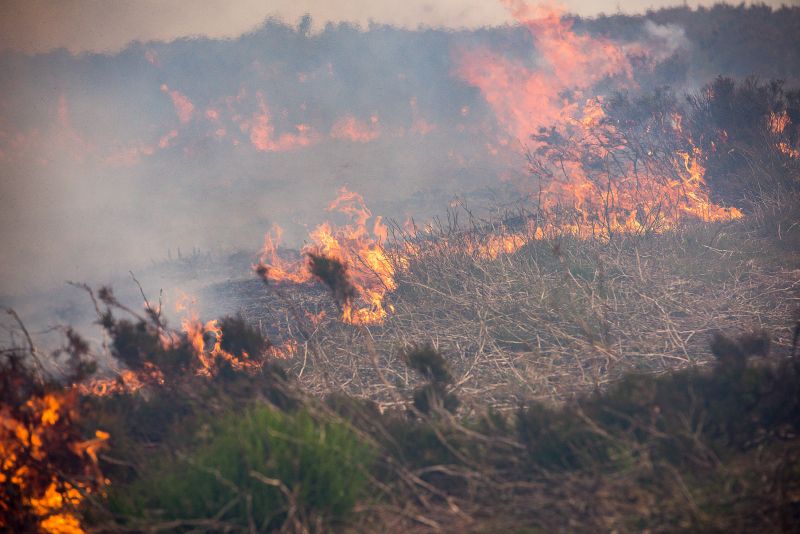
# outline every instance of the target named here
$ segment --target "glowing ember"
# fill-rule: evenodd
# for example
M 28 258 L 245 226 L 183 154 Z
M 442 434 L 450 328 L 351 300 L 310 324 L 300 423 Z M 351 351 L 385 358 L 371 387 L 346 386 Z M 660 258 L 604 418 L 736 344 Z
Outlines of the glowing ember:
M 81 395 L 91 395 L 99 397 L 136 392 L 148 384 L 164 384 L 165 379 L 162 372 L 158 369 L 150 362 L 146 362 L 143 370 L 137 373 L 127 369 L 119 371 L 115 377 L 109 378 L 99 378 L 91 380 L 86 383 L 79 383 L 74 386 Z
M 290 339 L 285 342 L 279 346 L 270 346 L 269 351 L 270 356 L 280 359 L 286 359 L 290 358 L 296 354 L 298 350 L 298 345 L 296 341 Z

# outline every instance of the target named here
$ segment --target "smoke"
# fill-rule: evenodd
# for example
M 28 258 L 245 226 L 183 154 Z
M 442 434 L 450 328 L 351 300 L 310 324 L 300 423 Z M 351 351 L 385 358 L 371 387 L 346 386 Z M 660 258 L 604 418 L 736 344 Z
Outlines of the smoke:
M 657 24 L 650 20 L 645 20 L 644 24 L 644 28 L 651 46 L 649 51 L 651 56 L 657 61 L 661 61 L 670 57 L 677 52 L 690 49 L 690 42 L 684 29 L 674 24 Z
M 0 54 L 0 241 L 4 252 L 0 270 L 0 295 L 17 295 L 61 285 L 64 280 L 110 281 L 173 258 L 198 250 L 220 256 L 243 250 L 257 254 L 265 233 L 276 222 L 285 228 L 286 245 L 301 246 L 309 229 L 328 216 L 324 209 L 343 185 L 362 194 L 373 213 L 403 221 L 408 215 L 423 221 L 440 212 L 454 196 L 502 196 L 505 183 L 526 173 L 519 147 L 531 125 L 509 128 L 491 95 L 467 76 L 460 61 L 465 51 L 479 50 L 516 68 L 532 80 L 551 80 L 546 54 L 557 57 L 558 50 L 543 50 L 542 31 L 519 25 L 471 30 L 408 30 L 374 24 L 365 30 L 346 24 L 330 24 L 316 32 L 272 21 L 257 30 L 233 39 L 183 39 L 168 43 L 135 43 L 114 54 L 71 54 L 64 50 L 34 55 L 7 51 Z M 633 21 L 632 37 L 602 37 L 619 65 L 595 72 L 591 68 L 600 53 L 588 44 L 577 49 L 583 58 L 569 80 L 555 80 L 558 91 L 588 87 L 605 75 L 627 74 L 626 52 L 638 47 L 660 60 L 689 47 L 690 41 L 678 25 Z M 249 266 L 247 257 L 241 263 L 243 276 Z M 586 23 L 576 33 L 586 33 Z

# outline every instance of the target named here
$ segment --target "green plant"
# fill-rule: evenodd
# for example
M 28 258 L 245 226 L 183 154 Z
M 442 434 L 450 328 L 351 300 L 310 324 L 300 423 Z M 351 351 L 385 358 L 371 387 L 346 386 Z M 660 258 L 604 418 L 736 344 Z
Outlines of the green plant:
M 346 423 L 315 418 L 307 409 L 287 414 L 264 404 L 247 409 L 243 414 L 231 414 L 221 423 L 213 427 L 208 442 L 194 450 L 177 456 L 179 461 L 173 462 L 173 455 L 166 455 L 152 465 L 144 475 L 128 487 L 118 488 L 111 500 L 112 509 L 119 513 L 134 515 L 146 521 L 161 519 L 179 520 L 177 527 L 187 527 L 201 523 L 211 528 L 210 517 L 219 529 L 223 525 L 242 527 L 254 526 L 261 531 L 277 528 L 289 521 L 300 522 L 320 521 L 334 522 L 345 518 L 366 488 L 368 470 L 374 455 Z

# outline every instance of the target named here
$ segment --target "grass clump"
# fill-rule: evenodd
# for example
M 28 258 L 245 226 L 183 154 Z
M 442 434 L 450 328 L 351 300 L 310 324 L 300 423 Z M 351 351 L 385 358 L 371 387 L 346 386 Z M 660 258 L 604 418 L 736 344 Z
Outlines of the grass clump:
M 409 367 L 413 369 L 429 382 L 415 390 L 413 396 L 414 407 L 422 413 L 430 413 L 443 408 L 450 412 L 455 412 L 460 404 L 456 395 L 448 391 L 447 387 L 453 381 L 445 358 L 429 344 L 407 351 L 404 355 L 404 359 Z
M 334 524 L 348 516 L 358 498 L 363 496 L 373 455 L 369 446 L 362 442 L 346 423 L 331 420 L 319 421 L 307 409 L 287 413 L 265 405 L 248 408 L 243 414 L 231 414 L 213 428 L 207 442 L 174 460 L 167 454 L 130 486 L 119 488 L 110 501 L 114 512 L 133 515 L 151 523 L 154 519 L 174 521 L 178 530 L 201 526 L 212 529 L 241 529 L 254 527 L 259 531 L 275 530 L 290 525 Z

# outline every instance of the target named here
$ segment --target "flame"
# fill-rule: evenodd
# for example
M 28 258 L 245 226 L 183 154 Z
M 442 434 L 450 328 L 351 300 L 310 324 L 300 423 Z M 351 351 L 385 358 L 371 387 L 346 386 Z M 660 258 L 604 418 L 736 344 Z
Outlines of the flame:
M 187 96 L 176 90 L 170 90 L 167 84 L 162 84 L 160 88 L 162 92 L 169 95 L 172 101 L 177 115 L 181 124 L 184 124 L 190 121 L 193 115 L 194 110 L 194 106 Z
M 530 169 L 541 178 L 539 211 L 544 215 L 517 231 L 500 228 L 487 235 L 470 234 L 440 241 L 437 246 L 458 247 L 476 257 L 490 260 L 516 251 L 530 240 L 566 233 L 581 237 L 607 239 L 616 233 L 637 233 L 667 230 L 686 217 L 709 221 L 729 220 L 743 216 L 738 209 L 719 206 L 710 200 L 704 177 L 703 153 L 683 131 L 683 116 L 674 112 L 662 123 L 665 136 L 675 147 L 670 154 L 655 156 L 651 153 L 617 160 L 617 154 L 632 154 L 624 135 L 607 117 L 602 97 L 587 98 L 601 81 L 611 87 L 623 88 L 633 85 L 633 69 L 628 52 L 642 53 L 640 44 L 623 46 L 608 39 L 576 33 L 561 8 L 548 6 L 531 7 L 521 0 L 505 0 L 506 7 L 531 34 L 538 54 L 536 66 L 507 58 L 487 48 L 463 50 L 457 61 L 456 74 L 481 91 L 503 132 L 486 149 L 495 156 L 512 148 L 514 138 L 527 144 L 534 156 Z M 366 224 L 372 216 L 359 194 L 343 189 L 328 209 L 346 214 L 351 223 L 338 228 L 327 222 L 316 227 L 309 235 L 311 242 L 302 252 L 320 254 L 337 259 L 347 268 L 359 295 L 358 304 L 344 303 L 341 320 L 353 324 L 381 323 L 387 316 L 386 294 L 396 289 L 395 273 L 381 244 L 386 241 L 386 230 L 378 216 L 371 231 Z M 261 262 L 269 280 L 306 283 L 313 278 L 304 260 L 288 261 L 277 254 L 282 232 L 276 225 L 266 237 Z M 349 116 L 335 123 L 330 136 L 366 143 L 378 136 L 377 119 L 373 118 L 373 128 Z M 420 250 L 408 243 L 405 250 L 394 251 L 401 265 Z M 776 130 L 786 128 L 786 119 L 776 118 Z M 428 124 L 417 129 L 423 134 L 431 131 Z M 416 117 L 416 99 L 411 99 L 412 114 Z M 461 110 L 462 117 L 470 113 L 466 107 Z
M 628 149 L 615 126 L 607 120 L 601 97 L 589 98 L 584 97 L 600 80 L 624 86 L 632 84 L 632 66 L 623 47 L 607 39 L 576 34 L 560 8 L 542 6 L 532 7 L 519 0 L 509 0 L 504 3 L 517 20 L 528 29 L 535 42 L 540 59 L 536 69 L 487 50 L 480 50 L 462 54 L 457 72 L 467 82 L 479 88 L 506 134 L 526 142 L 536 158 L 531 170 L 542 179 L 540 207 L 548 223 L 531 231 L 545 235 L 557 232 L 604 238 L 618 232 L 660 231 L 672 227 L 685 215 L 707 221 L 718 221 L 741 217 L 739 209 L 718 207 L 708 199 L 701 151 L 682 134 L 682 116 L 673 113 L 666 126 L 674 138 L 682 138 L 689 149 L 674 151 L 666 168 L 649 161 L 643 170 L 629 161 L 617 161 L 615 155 Z M 499 236 L 475 248 L 474 252 L 491 258 L 501 252 L 514 251 L 527 234 L 523 233 L 514 238 Z M 597 163 L 613 168 L 613 172 L 597 170 Z M 545 139 L 548 135 L 555 141 L 551 145 Z
M 768 127 L 771 133 L 776 136 L 782 136 L 791 123 L 791 119 L 785 111 L 779 113 L 771 112 L 768 121 Z M 776 145 L 777 149 L 783 154 L 793 159 L 800 159 L 800 147 L 796 146 L 793 147 L 787 140 L 777 140 Z
M 196 371 L 198 375 L 210 377 L 214 375 L 217 369 L 219 360 L 227 361 L 234 370 L 241 371 L 258 371 L 263 365 L 263 361 L 254 359 L 245 351 L 238 357 L 221 348 L 223 333 L 216 319 L 203 323 L 198 319 L 196 314 L 192 312 L 189 317 L 182 319 L 182 330 L 186 335 L 189 342 L 200 365 Z
M 294 339 L 290 339 L 278 346 L 271 346 L 269 350 L 270 355 L 275 358 L 282 359 L 286 359 L 290 358 L 296 354 L 298 350 L 298 344 Z
M 342 187 L 337 198 L 327 207 L 327 211 L 335 211 L 346 215 L 351 222 L 338 228 L 327 222 L 320 224 L 309 235 L 311 243 L 303 248 L 303 253 L 313 253 L 338 260 L 347 268 L 352 282 L 359 295 L 358 301 L 343 303 L 341 321 L 350 324 L 381 324 L 394 307 L 384 302 L 386 294 L 396 289 L 394 269 L 382 245 L 388 237 L 388 230 L 380 216 L 375 217 L 370 230 L 367 225 L 372 216 L 361 195 Z M 260 264 L 266 268 L 267 278 L 277 282 L 307 283 L 313 278 L 306 262 L 302 260 L 291 262 L 282 259 L 278 253 L 278 247 L 282 233 L 279 227 L 274 227 L 273 233 L 266 236 Z
M 553 6 L 529 6 L 519 0 L 506 0 L 505 4 L 517 21 L 526 27 L 536 43 L 537 54 L 541 57 L 539 68 L 533 69 L 518 61 L 514 61 L 488 49 L 480 49 L 465 53 L 457 60 L 457 74 L 464 80 L 480 89 L 499 121 L 512 136 L 523 141 L 541 128 L 572 116 L 576 108 L 576 97 L 603 79 L 618 76 L 628 79 L 632 76 L 632 67 L 621 46 L 605 39 L 575 34 L 571 22 L 564 18 L 562 8 Z
M 793 159 L 800 159 L 800 148 L 792 147 L 789 143 L 781 141 L 777 143 L 777 147 L 780 152 L 789 157 Z
M 163 149 L 168 148 L 173 140 L 178 136 L 178 131 L 173 129 L 159 139 L 158 148 Z M 152 155 L 152 149 L 151 152 Z
M 321 322 L 327 315 L 324 310 L 316 314 L 313 314 L 307 311 L 304 312 L 306 318 L 310 321 L 313 326 L 318 326 Z
M 275 127 L 272 121 L 270 111 L 262 95 L 259 92 L 258 97 L 260 112 L 254 116 L 250 123 L 243 123 L 243 127 L 250 129 L 250 141 L 257 150 L 269 152 L 282 152 L 308 146 L 312 144 L 315 140 L 313 133 L 308 125 L 302 124 L 295 125 L 296 133 L 284 133 L 276 138 Z
M 768 126 L 770 131 L 774 134 L 778 135 L 782 134 L 790 123 L 790 119 L 787 113 L 784 111 L 780 113 L 771 112 L 768 121 Z
M 502 255 L 506 255 L 514 253 L 533 237 L 522 233 L 512 233 L 502 232 L 497 234 L 493 233 L 483 238 L 479 238 L 474 236 L 469 236 L 465 242 L 465 251 L 469 254 L 477 257 L 483 259 L 493 260 Z
M 556 220 L 545 225 L 543 231 L 565 231 L 576 235 L 606 238 L 615 233 L 640 233 L 646 231 L 663 231 L 673 227 L 681 220 L 687 217 L 709 222 L 730 220 L 743 216 L 738 209 L 718 206 L 710 200 L 704 177 L 703 154 L 681 131 L 681 118 L 675 114 L 664 128 L 666 137 L 680 140 L 688 148 L 676 150 L 657 159 L 650 155 L 637 165 L 631 158 L 619 158 L 627 149 L 615 125 L 607 120 L 600 97 L 587 101 L 580 112 L 553 127 L 553 133 L 566 141 L 566 145 L 550 155 L 545 149 L 538 171 L 551 179 L 542 185 L 542 211 L 548 215 L 568 213 L 568 218 L 549 217 Z M 613 166 L 602 166 L 612 160 Z
M 0 406 L 0 483 L 14 485 L 13 491 L 22 497 L 22 502 L 39 518 L 39 529 L 44 532 L 57 533 L 84 533 L 73 511 L 95 487 L 102 487 L 105 483 L 97 463 L 97 454 L 106 444 L 110 434 L 97 430 L 95 438 L 85 441 L 71 441 L 69 431 L 75 419 L 75 396 L 68 392 L 52 392 L 29 398 L 21 409 L 13 413 L 10 406 Z M 50 455 L 63 455 L 63 447 L 70 449 L 79 457 L 85 460 L 84 470 L 92 477 L 71 482 L 64 481 L 50 464 L 60 461 Z M 9 511 L 6 503 L 0 502 L 0 511 Z
M 379 121 L 377 115 L 371 115 L 369 123 L 364 122 L 352 116 L 346 116 L 336 121 L 332 127 L 330 134 L 332 138 L 353 141 L 353 142 L 366 143 L 378 138 L 381 133 Z
M 143 369 L 139 373 L 126 369 L 117 372 L 116 376 L 109 378 L 98 378 L 91 380 L 87 383 L 81 383 L 74 385 L 75 389 L 82 395 L 90 395 L 100 397 L 136 392 L 146 385 L 151 384 L 157 384 L 161 385 L 165 383 L 165 379 L 163 373 L 150 362 L 146 362 Z
M 174 305 L 176 311 L 184 316 L 181 323 L 181 329 L 197 359 L 196 375 L 210 377 L 215 374 L 220 359 L 227 361 L 234 370 L 255 372 L 265 364 L 261 359 L 252 357 L 245 352 L 238 357 L 220 348 L 224 333 L 216 320 L 211 320 L 204 323 L 198 319 L 198 314 L 193 310 L 197 299 L 180 291 Z M 113 378 L 97 378 L 84 383 L 74 384 L 73 388 L 80 394 L 102 397 L 112 395 L 133 393 L 148 385 L 163 385 L 166 381 L 164 373 L 150 362 L 145 362 L 143 368 L 137 371 L 125 369 L 118 371 Z M 182 339 L 178 332 L 164 329 L 160 329 L 158 333 L 162 347 L 167 350 L 177 348 L 181 345 Z M 283 347 L 283 354 L 291 354 L 291 347 Z

